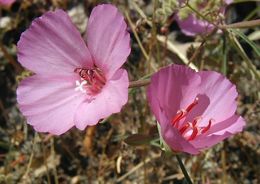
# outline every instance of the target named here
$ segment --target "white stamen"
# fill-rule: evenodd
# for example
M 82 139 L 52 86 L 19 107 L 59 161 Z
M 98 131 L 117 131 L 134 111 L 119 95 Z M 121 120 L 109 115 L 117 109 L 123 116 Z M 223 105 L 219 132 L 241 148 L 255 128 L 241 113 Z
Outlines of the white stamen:
M 84 89 L 84 85 L 88 84 L 87 83 L 87 81 L 83 80 L 81 83 L 78 79 L 76 82 L 76 88 L 73 90 L 77 91 L 81 91 L 82 93 L 86 93 L 86 90 Z

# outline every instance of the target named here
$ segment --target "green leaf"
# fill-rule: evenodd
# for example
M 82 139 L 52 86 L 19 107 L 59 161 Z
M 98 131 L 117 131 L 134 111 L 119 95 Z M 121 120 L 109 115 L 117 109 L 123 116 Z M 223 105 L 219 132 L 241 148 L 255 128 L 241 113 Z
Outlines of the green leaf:
M 167 153 L 167 154 L 170 153 L 171 155 L 172 151 L 170 148 L 165 142 L 161 134 L 161 128 L 159 123 L 157 121 L 157 126 L 159 134 L 160 141 L 161 149 Z
M 131 135 L 124 140 L 124 142 L 125 142 L 129 145 L 133 146 L 137 146 L 150 144 L 151 141 L 154 140 L 154 136 L 149 135 L 145 134 L 133 134 Z
M 236 29 L 231 29 L 231 31 L 240 37 L 251 46 L 257 55 L 259 58 L 260 56 L 260 48 L 257 44 L 250 40 L 248 38 L 244 33 Z
M 238 40 L 234 34 L 234 32 L 230 31 L 229 32 L 229 38 L 230 42 L 240 55 L 244 60 L 250 70 L 259 81 L 260 79 L 260 74 L 258 70 L 256 68 L 252 63 L 250 59 L 245 52 Z

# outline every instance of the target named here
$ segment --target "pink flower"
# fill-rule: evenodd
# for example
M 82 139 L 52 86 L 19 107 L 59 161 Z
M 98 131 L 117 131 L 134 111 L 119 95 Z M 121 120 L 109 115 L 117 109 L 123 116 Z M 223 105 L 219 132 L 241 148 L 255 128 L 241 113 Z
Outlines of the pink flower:
M 213 25 L 208 22 L 207 21 L 198 19 L 194 14 L 190 14 L 186 19 L 182 20 L 181 20 L 177 14 L 176 19 L 176 20 L 181 30 L 185 35 L 190 36 L 196 36 L 198 34 L 203 34 L 208 33 L 214 29 L 214 25 Z
M 194 12 L 188 13 L 188 16 L 185 18 L 184 19 L 180 17 L 180 12 L 178 12 L 175 17 L 178 24 L 181 30 L 185 35 L 190 36 L 195 36 L 199 34 L 203 34 L 211 32 L 214 28 L 215 26 L 207 21 L 202 19 L 202 18 L 195 14 Z M 223 0 L 222 5 L 221 4 L 221 3 L 217 1 L 220 7 L 218 7 L 218 9 L 219 13 L 224 14 L 226 6 L 233 2 L 233 0 Z M 211 3 L 213 3 L 210 1 L 204 1 L 204 4 Z M 180 3 L 186 2 L 183 0 L 179 0 Z M 186 10 L 187 9 L 190 11 L 192 11 L 187 6 Z M 202 7 L 205 5 L 201 5 L 201 9 L 203 9 Z M 197 10 L 201 13 L 200 9 Z M 182 11 L 182 9 L 179 10 Z
M 27 119 L 29 124 L 33 126 L 36 131 L 43 132 L 47 132 L 58 135 L 63 133 L 74 126 L 81 130 L 85 129 L 86 126 L 95 125 L 100 120 L 120 111 L 123 105 L 126 104 L 128 97 L 128 87 L 129 83 L 127 71 L 121 68 L 130 53 L 130 34 L 126 31 L 127 27 L 123 17 L 116 7 L 108 5 L 100 5 L 94 8 L 90 16 L 88 23 L 85 43 L 77 29 L 72 23 L 67 13 L 61 10 L 46 13 L 41 17 L 34 20 L 30 28 L 23 33 L 18 44 L 18 61 L 26 68 L 34 72 L 34 75 L 22 81 L 17 90 L 17 98 L 20 110 Z
M 0 0 L 0 5 L 7 6 L 9 6 L 15 2 L 15 0 Z
M 172 150 L 177 151 L 186 152 L 192 154 L 198 154 L 201 150 L 212 146 L 226 138 L 236 133 L 241 132 L 245 124 L 243 118 L 235 114 L 237 108 L 236 101 L 237 95 L 236 87 L 227 79 L 219 73 L 211 71 L 203 71 L 197 72 L 185 66 L 177 65 L 172 65 L 161 70 L 152 76 L 151 83 L 148 88 L 147 94 L 151 109 L 159 123 L 161 128 L 161 134 L 164 140 Z

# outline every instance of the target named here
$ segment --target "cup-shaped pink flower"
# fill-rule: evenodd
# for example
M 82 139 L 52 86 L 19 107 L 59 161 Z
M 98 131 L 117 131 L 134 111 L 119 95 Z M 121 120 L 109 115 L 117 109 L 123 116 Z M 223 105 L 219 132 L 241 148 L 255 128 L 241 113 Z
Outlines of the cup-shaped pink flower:
M 198 154 L 201 150 L 212 146 L 232 135 L 241 131 L 245 125 L 245 122 L 242 117 L 236 115 L 236 108 L 237 110 L 236 99 L 238 94 L 235 86 L 226 78 L 217 72 L 211 71 L 203 71 L 197 72 L 185 66 L 177 65 L 172 65 L 162 69 L 152 76 L 150 85 L 148 87 L 147 94 L 150 107 L 158 122 L 161 128 L 161 135 L 165 143 L 174 151 L 184 152 L 192 154 Z
M 16 0 L 0 0 L 0 7 L 1 5 L 4 6 L 8 6 L 12 5 L 15 1 Z
M 32 25 L 22 34 L 17 46 L 18 50 L 18 61 L 27 69 L 36 74 L 22 81 L 17 90 L 17 99 L 20 111 L 26 117 L 29 124 L 33 126 L 36 131 L 49 133 L 59 135 L 65 132 L 74 126 L 81 130 L 85 129 L 88 126 L 97 124 L 100 120 L 120 111 L 123 105 L 127 102 L 128 96 L 128 87 L 129 83 L 127 71 L 121 68 L 130 53 L 130 36 L 127 30 L 127 26 L 121 13 L 113 5 L 105 4 L 94 8 L 89 18 L 86 32 L 85 41 L 71 21 L 67 13 L 62 10 L 57 10 L 53 12 L 48 12 L 33 21 Z
M 182 8 L 176 15 L 175 18 L 181 30 L 185 35 L 190 36 L 194 36 L 202 34 L 206 34 L 210 32 L 214 29 L 215 26 L 202 18 L 187 7 L 188 10 L 191 11 L 185 18 L 181 18 L 180 13 L 181 10 L 182 12 Z M 225 12 L 226 6 L 233 2 L 233 0 L 219 0 L 214 2 L 216 3 L 215 7 L 216 6 L 219 4 L 218 10 L 219 14 L 215 16 L 220 16 L 218 15 L 220 14 L 224 14 Z M 203 9 L 204 4 L 213 4 L 211 3 L 215 1 L 205 1 L 201 3 L 201 1 L 198 1 L 202 4 L 198 7 L 197 11 L 201 13 L 199 8 Z M 179 0 L 180 3 L 184 3 L 186 1 L 184 0 Z

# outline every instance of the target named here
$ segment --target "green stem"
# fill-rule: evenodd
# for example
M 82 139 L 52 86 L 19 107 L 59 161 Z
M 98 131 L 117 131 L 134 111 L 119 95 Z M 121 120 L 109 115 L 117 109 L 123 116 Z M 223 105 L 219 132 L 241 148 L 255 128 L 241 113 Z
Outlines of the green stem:
M 191 180 L 187 171 L 181 159 L 178 155 L 176 155 L 178 162 L 183 173 L 186 181 L 188 184 L 193 184 L 192 180 Z
M 229 29 L 236 28 L 240 29 L 247 28 L 256 27 L 260 26 L 260 19 L 255 19 L 257 20 L 244 21 L 231 24 L 225 25 L 219 25 L 219 28 L 224 29 Z
M 229 32 L 229 39 L 234 47 L 240 55 L 243 58 L 246 63 L 248 67 L 254 74 L 257 79 L 260 80 L 260 75 L 258 71 L 252 63 L 250 59 L 245 52 L 239 42 L 233 34 L 232 32 Z
M 129 88 L 140 87 L 148 85 L 150 83 L 150 79 L 145 79 L 143 80 L 139 80 L 130 82 L 129 87 Z
M 223 51 L 222 49 L 223 54 L 223 58 L 221 70 L 224 75 L 226 76 L 227 74 L 227 55 L 228 53 L 226 41 L 226 34 L 223 34 L 223 48 L 222 46 Z
M 136 31 L 134 24 L 131 19 L 127 11 L 125 14 L 130 26 L 131 30 L 132 30 L 136 40 L 146 60 L 149 60 L 149 57 L 144 47 L 143 46 L 142 42 L 139 37 Z

